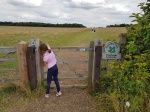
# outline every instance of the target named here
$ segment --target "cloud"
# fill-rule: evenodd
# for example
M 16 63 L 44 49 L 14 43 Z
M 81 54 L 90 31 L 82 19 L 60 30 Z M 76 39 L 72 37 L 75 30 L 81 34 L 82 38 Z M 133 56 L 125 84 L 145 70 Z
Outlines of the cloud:
M 137 7 L 138 3 L 142 2 L 147 0 L 124 0 L 126 1 L 118 0 L 0 0 L 0 21 L 9 21 L 16 22 L 14 21 L 21 22 L 30 22 L 28 21 L 36 22 L 57 23 L 77 23 L 82 24 L 88 27 L 94 27 L 104 26 L 112 24 L 131 23 L 132 18 L 129 18 L 130 15 L 135 12 L 139 12 L 141 8 Z
M 21 7 L 25 6 L 29 7 L 40 6 L 42 5 L 43 0 L 6 0 L 7 3 L 15 6 L 23 6 Z
M 72 8 L 76 8 L 88 10 L 95 8 L 97 8 L 101 6 L 104 2 L 104 0 L 92 0 L 94 1 L 88 0 L 71 0 L 73 1 L 65 2 L 63 3 L 68 7 Z
M 105 0 L 72 0 L 72 2 L 79 3 L 89 3 L 94 4 L 101 3 L 105 3 Z

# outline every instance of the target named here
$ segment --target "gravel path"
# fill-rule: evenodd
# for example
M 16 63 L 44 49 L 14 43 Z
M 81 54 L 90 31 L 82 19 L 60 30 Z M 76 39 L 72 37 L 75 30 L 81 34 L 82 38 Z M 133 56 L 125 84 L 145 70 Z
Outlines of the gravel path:
M 19 104 L 18 103 L 15 107 L 14 105 L 9 107 L 7 110 L 4 111 L 9 112 L 97 112 L 96 110 L 96 106 L 94 100 L 86 91 L 86 89 L 68 88 L 66 89 L 62 89 L 62 96 L 58 97 L 55 96 L 56 90 L 54 89 L 51 90 L 51 93 L 49 98 L 45 98 L 44 95 L 34 101 L 29 101 Z

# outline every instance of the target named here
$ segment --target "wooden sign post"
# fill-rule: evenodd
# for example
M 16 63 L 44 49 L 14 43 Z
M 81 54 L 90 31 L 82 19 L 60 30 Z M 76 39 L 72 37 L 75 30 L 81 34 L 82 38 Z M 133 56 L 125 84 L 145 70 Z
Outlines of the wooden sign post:
M 92 80 L 92 84 L 93 90 L 97 90 L 99 88 L 99 84 L 98 83 L 100 79 L 101 67 L 102 52 L 102 47 L 103 43 L 102 40 L 98 39 L 96 39 L 94 45 L 94 52 L 93 67 L 93 71 Z

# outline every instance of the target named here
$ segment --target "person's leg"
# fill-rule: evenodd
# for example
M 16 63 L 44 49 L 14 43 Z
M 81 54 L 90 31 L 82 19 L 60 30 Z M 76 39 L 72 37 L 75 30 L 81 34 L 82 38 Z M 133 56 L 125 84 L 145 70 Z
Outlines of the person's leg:
M 56 64 L 53 69 L 54 69 L 54 75 L 53 73 L 54 80 L 57 90 L 57 92 L 60 92 L 60 87 L 58 79 L 58 69 Z
M 47 76 L 47 85 L 46 94 L 49 94 L 50 92 L 50 86 L 52 79 L 52 70 L 50 69 L 48 69 Z

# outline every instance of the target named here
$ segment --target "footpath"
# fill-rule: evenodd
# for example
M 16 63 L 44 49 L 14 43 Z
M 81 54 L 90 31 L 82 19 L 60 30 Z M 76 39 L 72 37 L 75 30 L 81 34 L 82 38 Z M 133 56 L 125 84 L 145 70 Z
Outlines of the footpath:
M 17 104 L 14 104 L 5 110 L 3 111 L 6 112 L 97 112 L 96 109 L 96 105 L 92 96 L 87 93 L 86 89 L 68 88 L 66 89 L 62 89 L 62 96 L 57 97 L 55 96 L 56 92 L 56 89 L 52 89 L 51 92 L 50 97 L 45 99 L 44 94 L 38 98 L 32 101 L 22 101 L 22 103 L 17 103 L 17 98 L 16 101 L 13 101 Z

